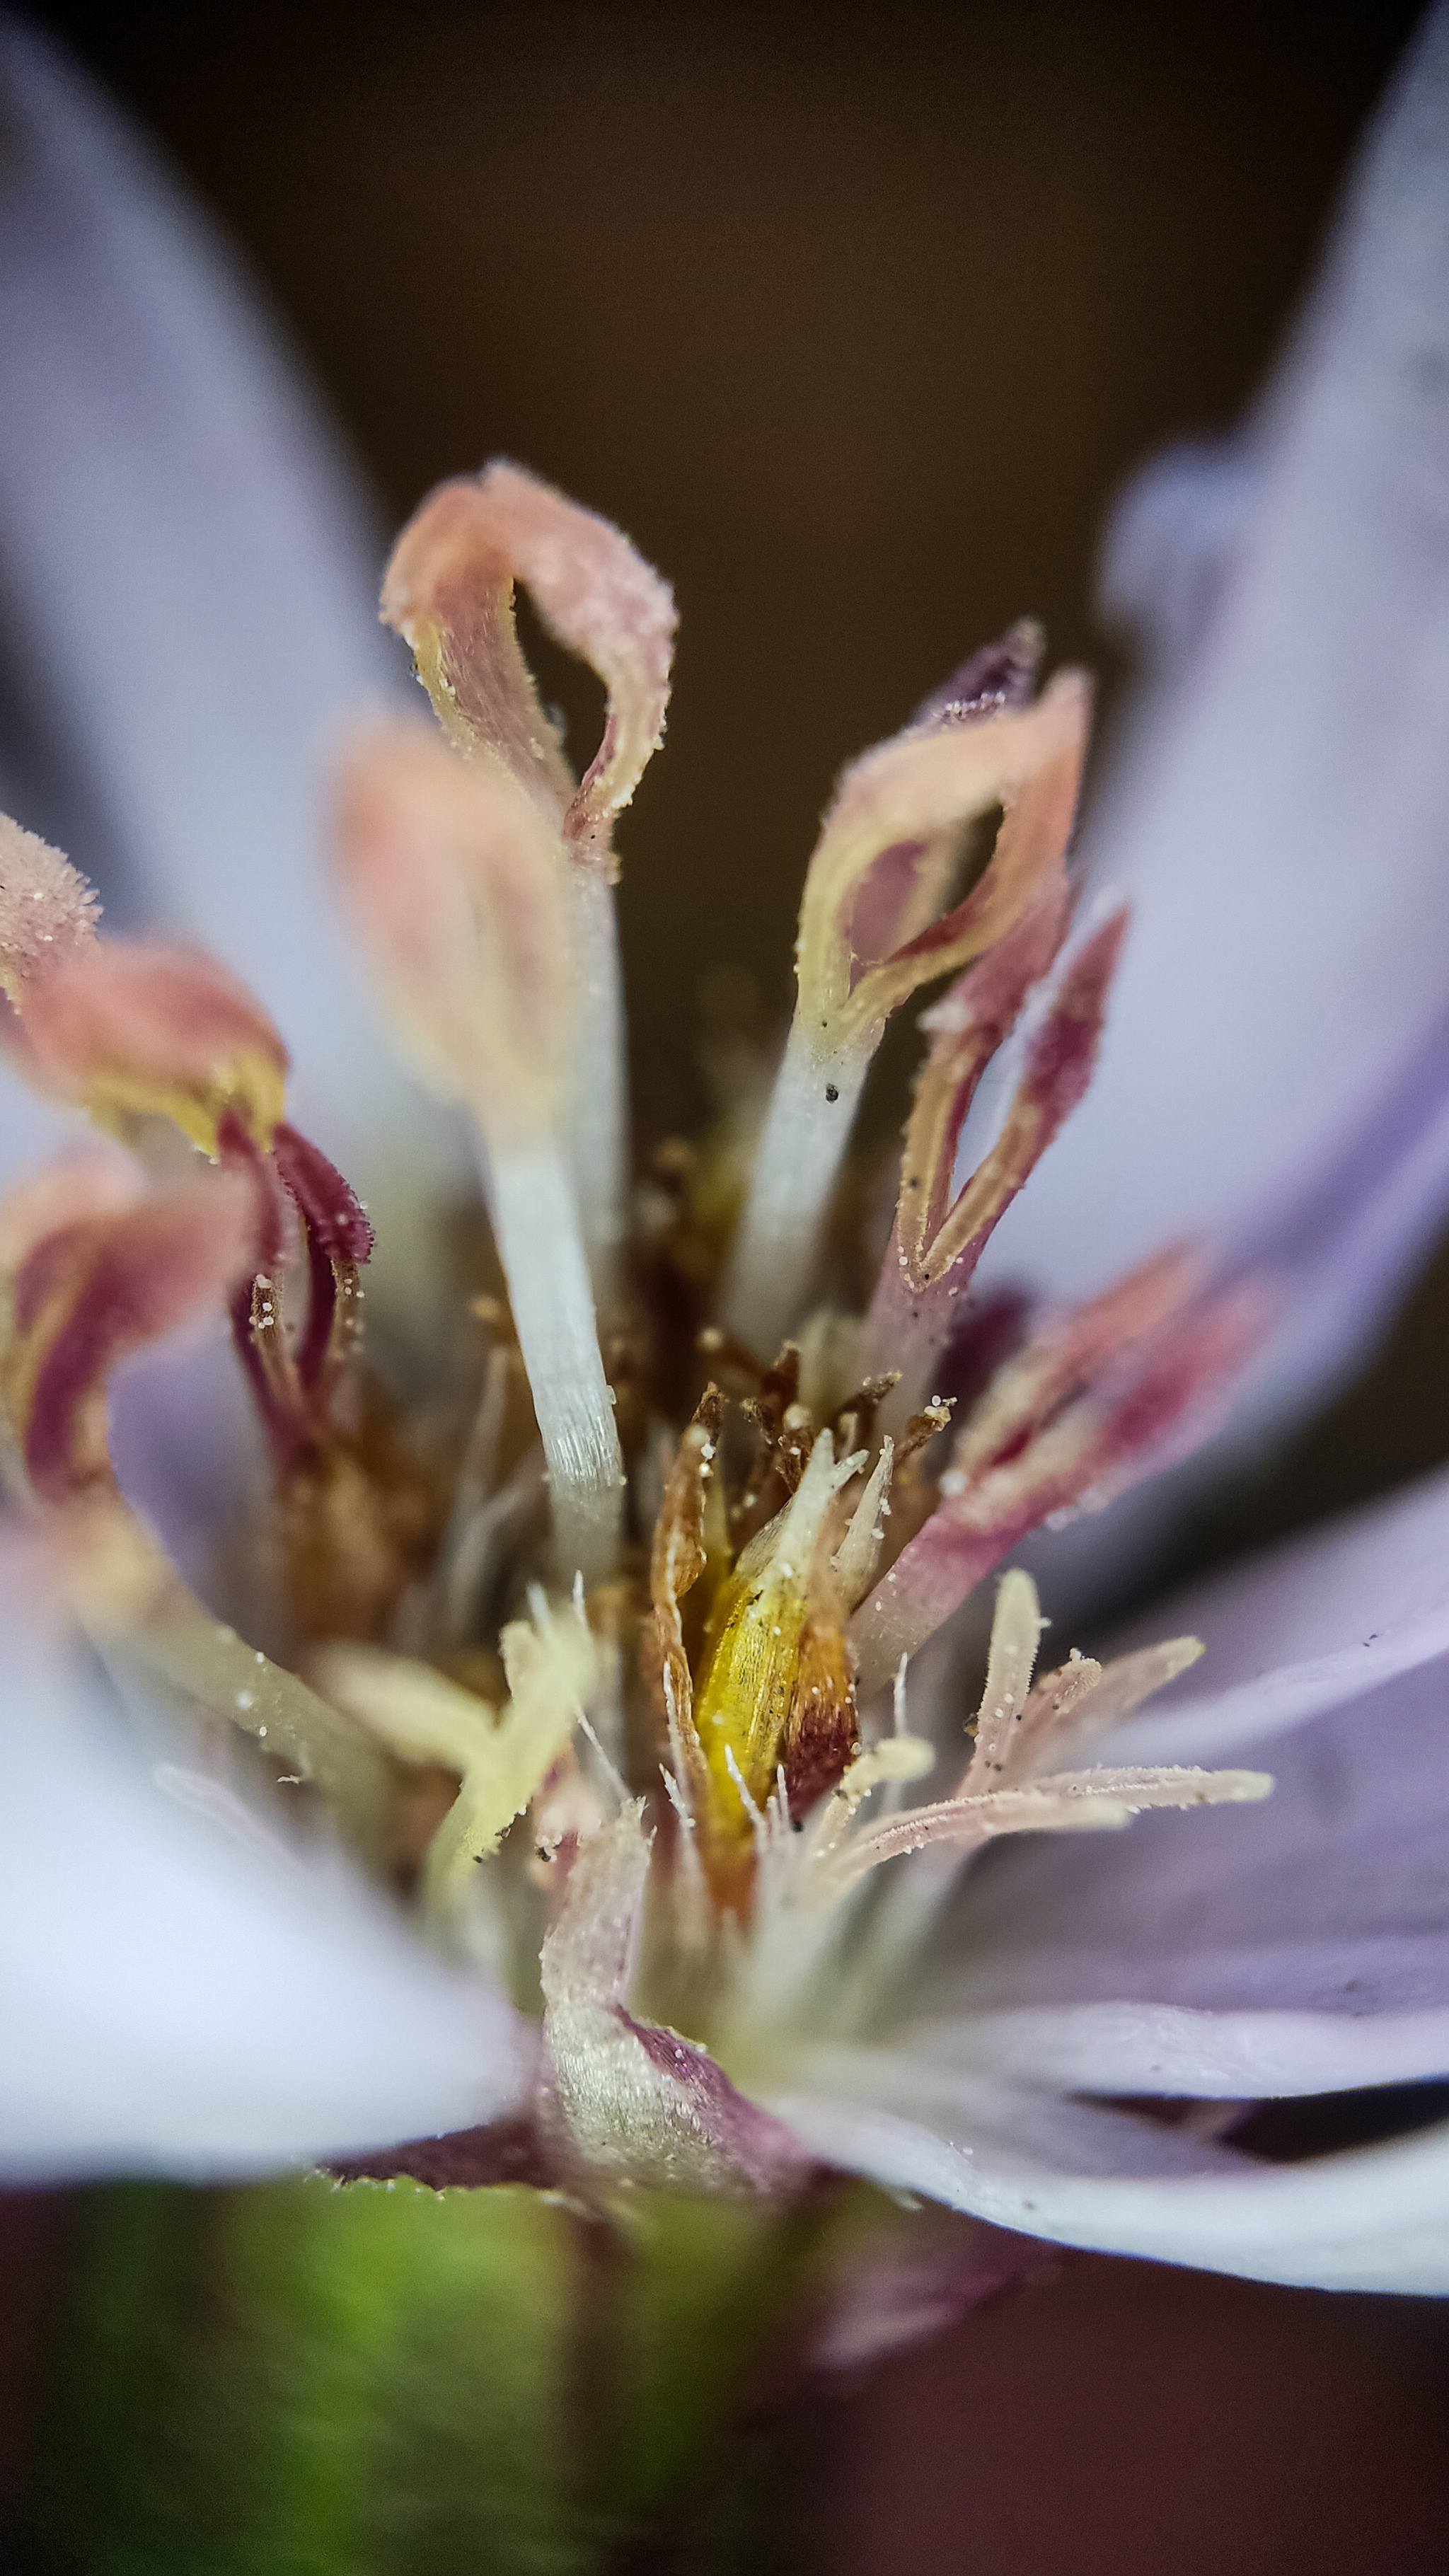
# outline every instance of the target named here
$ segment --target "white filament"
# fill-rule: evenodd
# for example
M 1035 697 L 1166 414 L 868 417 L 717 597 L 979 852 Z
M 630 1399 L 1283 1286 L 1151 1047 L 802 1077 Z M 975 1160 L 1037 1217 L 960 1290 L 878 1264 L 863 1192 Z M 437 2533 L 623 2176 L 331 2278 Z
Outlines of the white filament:
M 544 1135 L 493 1153 L 488 1166 L 489 1204 L 547 1464 L 558 1570 L 566 1584 L 580 1571 L 588 1586 L 608 1576 L 617 1553 L 625 1478 L 612 1404 L 600 1354 L 593 1297 L 575 1200 L 558 1146 Z
M 578 992 L 573 1081 L 568 1128 L 568 1155 L 587 1261 L 597 1306 L 607 1318 L 617 1304 L 621 1253 L 626 1227 L 627 1056 L 614 887 L 596 867 L 578 864 L 571 868 Z
M 849 1048 L 819 1049 L 796 1013 L 757 1151 L 746 1205 L 731 1256 L 723 1299 L 723 1321 L 762 1358 L 771 1358 L 798 1317 L 810 1289 L 837 1176 L 850 1136 L 874 1046 L 857 1041 Z

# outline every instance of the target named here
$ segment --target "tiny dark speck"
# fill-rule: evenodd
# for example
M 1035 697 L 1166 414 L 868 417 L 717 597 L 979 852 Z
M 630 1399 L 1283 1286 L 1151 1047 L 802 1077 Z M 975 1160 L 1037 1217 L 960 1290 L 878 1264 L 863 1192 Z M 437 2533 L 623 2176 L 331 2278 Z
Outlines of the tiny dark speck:
M 832 1084 L 827 1084 L 825 1091 L 826 1101 L 832 1103 L 838 1101 L 839 1095 L 838 1088 Z

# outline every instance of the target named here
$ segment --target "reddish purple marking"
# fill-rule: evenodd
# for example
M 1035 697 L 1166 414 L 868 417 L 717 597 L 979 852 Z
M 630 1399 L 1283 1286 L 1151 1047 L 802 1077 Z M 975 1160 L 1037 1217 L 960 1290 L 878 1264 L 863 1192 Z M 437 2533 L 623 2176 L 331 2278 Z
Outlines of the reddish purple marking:
M 299 1379 L 309 1394 L 318 1387 L 326 1364 L 336 1309 L 339 1265 L 361 1265 L 369 1259 L 374 1243 L 373 1228 L 349 1184 L 317 1147 L 288 1124 L 280 1123 L 273 1137 L 273 1155 L 280 1179 L 303 1219 L 307 1250 L 309 1294 L 306 1324 L 294 1358 Z
M 982 1296 L 979 1303 L 959 1312 L 960 1321 L 938 1357 L 932 1388 L 945 1401 L 955 1402 L 959 1415 L 976 1402 L 1000 1369 L 1018 1352 L 1024 1340 L 1032 1300 L 1026 1290 L 1012 1286 Z
M 924 701 L 913 718 L 911 729 L 940 729 L 985 719 L 1004 710 L 1024 707 L 1032 697 L 1044 641 L 1040 630 L 1031 620 L 1021 620 L 1001 638 L 979 649 L 935 692 Z
M 313 1399 L 321 1389 L 336 1312 L 339 1267 L 364 1264 L 373 1249 L 373 1229 L 349 1184 L 314 1144 L 285 1122 L 275 1129 L 272 1152 L 264 1155 L 235 1113 L 228 1111 L 218 1125 L 218 1151 L 224 1164 L 247 1171 L 256 1194 L 257 1228 L 254 1275 L 231 1299 L 230 1314 L 234 1339 L 274 1456 L 285 1467 L 318 1428 Z M 252 1296 L 258 1276 L 275 1280 L 288 1256 L 292 1209 L 300 1219 L 308 1270 L 307 1319 L 291 1361 L 302 1403 L 289 1405 L 258 1353 L 251 1328 Z
M 408 2141 L 388 2149 L 325 2162 L 321 2169 L 343 2183 L 410 2178 L 435 2190 L 490 2187 L 502 2184 L 527 2184 L 540 2189 L 555 2188 L 562 2178 L 561 2170 L 530 2118 L 515 2118 L 430 2138 Z
M 706 2051 L 673 2031 L 635 2018 L 620 2005 L 615 2015 L 640 2043 L 651 2064 L 678 2089 L 684 2105 L 707 2139 L 751 2188 L 764 2193 L 799 2187 L 812 2171 L 815 2159 L 785 2125 L 741 2095 Z

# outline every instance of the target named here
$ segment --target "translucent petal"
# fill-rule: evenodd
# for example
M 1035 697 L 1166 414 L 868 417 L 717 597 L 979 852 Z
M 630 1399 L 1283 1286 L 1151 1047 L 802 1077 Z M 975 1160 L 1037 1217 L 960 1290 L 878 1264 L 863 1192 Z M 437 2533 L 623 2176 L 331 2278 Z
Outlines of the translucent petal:
M 197 2176 L 237 2174 L 471 2124 L 505 2107 L 519 2079 L 512 2014 L 497 1992 L 447 1973 L 337 1859 L 224 1828 L 252 1811 L 223 1794 L 182 1807 L 163 1798 L 101 1710 L 15 1634 L 12 1621 L 1 1737 L 6 1792 L 0 1806 L 0 2168 L 14 2180 L 144 2169 Z
M 772 2096 L 771 2108 L 825 2159 L 898 2190 L 913 2191 L 1006 2227 L 1086 2247 L 1303 2286 L 1424 2293 L 1449 2291 L 1449 2123 L 1395 2144 L 1292 2166 L 1239 2165 L 1181 2174 L 1163 2171 L 1172 2134 L 1102 2111 L 1084 2136 L 1086 2106 L 1040 2096 L 996 2097 L 996 2134 L 974 2139 L 963 2106 L 936 2105 L 935 2117 L 844 2097 L 795 2092 Z M 887 2099 L 892 2091 L 888 2073 L 879 2088 Z
M 1176 506 L 1212 521 L 1196 556 L 1218 560 L 1214 601 L 1185 619 L 1201 638 L 1144 699 L 1088 824 L 1084 845 L 1093 882 L 1132 895 L 1135 920 L 1091 1097 L 1000 1232 L 992 1258 L 1072 1295 L 1180 1229 L 1277 1255 L 1306 1299 L 1330 1271 L 1357 1273 L 1357 1293 L 1317 1313 L 1310 1337 L 1293 1314 L 1277 1357 L 1288 1376 L 1259 1380 L 1258 1403 L 1303 1399 L 1352 1350 L 1449 1197 L 1449 1051 L 1441 1037 L 1449 1018 L 1449 748 L 1441 715 L 1449 682 L 1449 562 L 1441 539 L 1449 492 L 1449 421 L 1441 392 L 1449 359 L 1449 20 L 1433 15 L 1372 139 L 1321 288 L 1247 441 L 1252 491 L 1225 514 L 1223 476 L 1178 488 Z M 1357 1185 L 1326 1188 L 1348 1141 L 1378 1133 Z M 1195 550 L 1178 536 L 1163 550 L 1164 580 Z M 1236 550 L 1222 569 L 1226 525 Z

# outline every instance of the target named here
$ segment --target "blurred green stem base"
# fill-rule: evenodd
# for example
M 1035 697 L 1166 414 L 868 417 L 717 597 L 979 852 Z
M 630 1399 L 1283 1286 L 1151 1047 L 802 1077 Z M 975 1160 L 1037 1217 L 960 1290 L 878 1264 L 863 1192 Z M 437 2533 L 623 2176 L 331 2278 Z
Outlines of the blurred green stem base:
M 759 2576 L 782 2537 L 770 2462 L 731 2429 L 790 2359 L 848 2212 L 833 2191 L 779 2212 L 751 2203 L 626 2194 L 604 2215 L 523 2184 L 439 2193 L 412 2182 L 348 2184 L 315 2177 L 225 2191 L 124 2183 L 86 2194 L 54 2347 L 27 2525 L 28 2564 L 50 2576 L 419 2576 L 748 2565 Z M 689 2528 L 695 2539 L 677 2562 L 668 2535 Z

